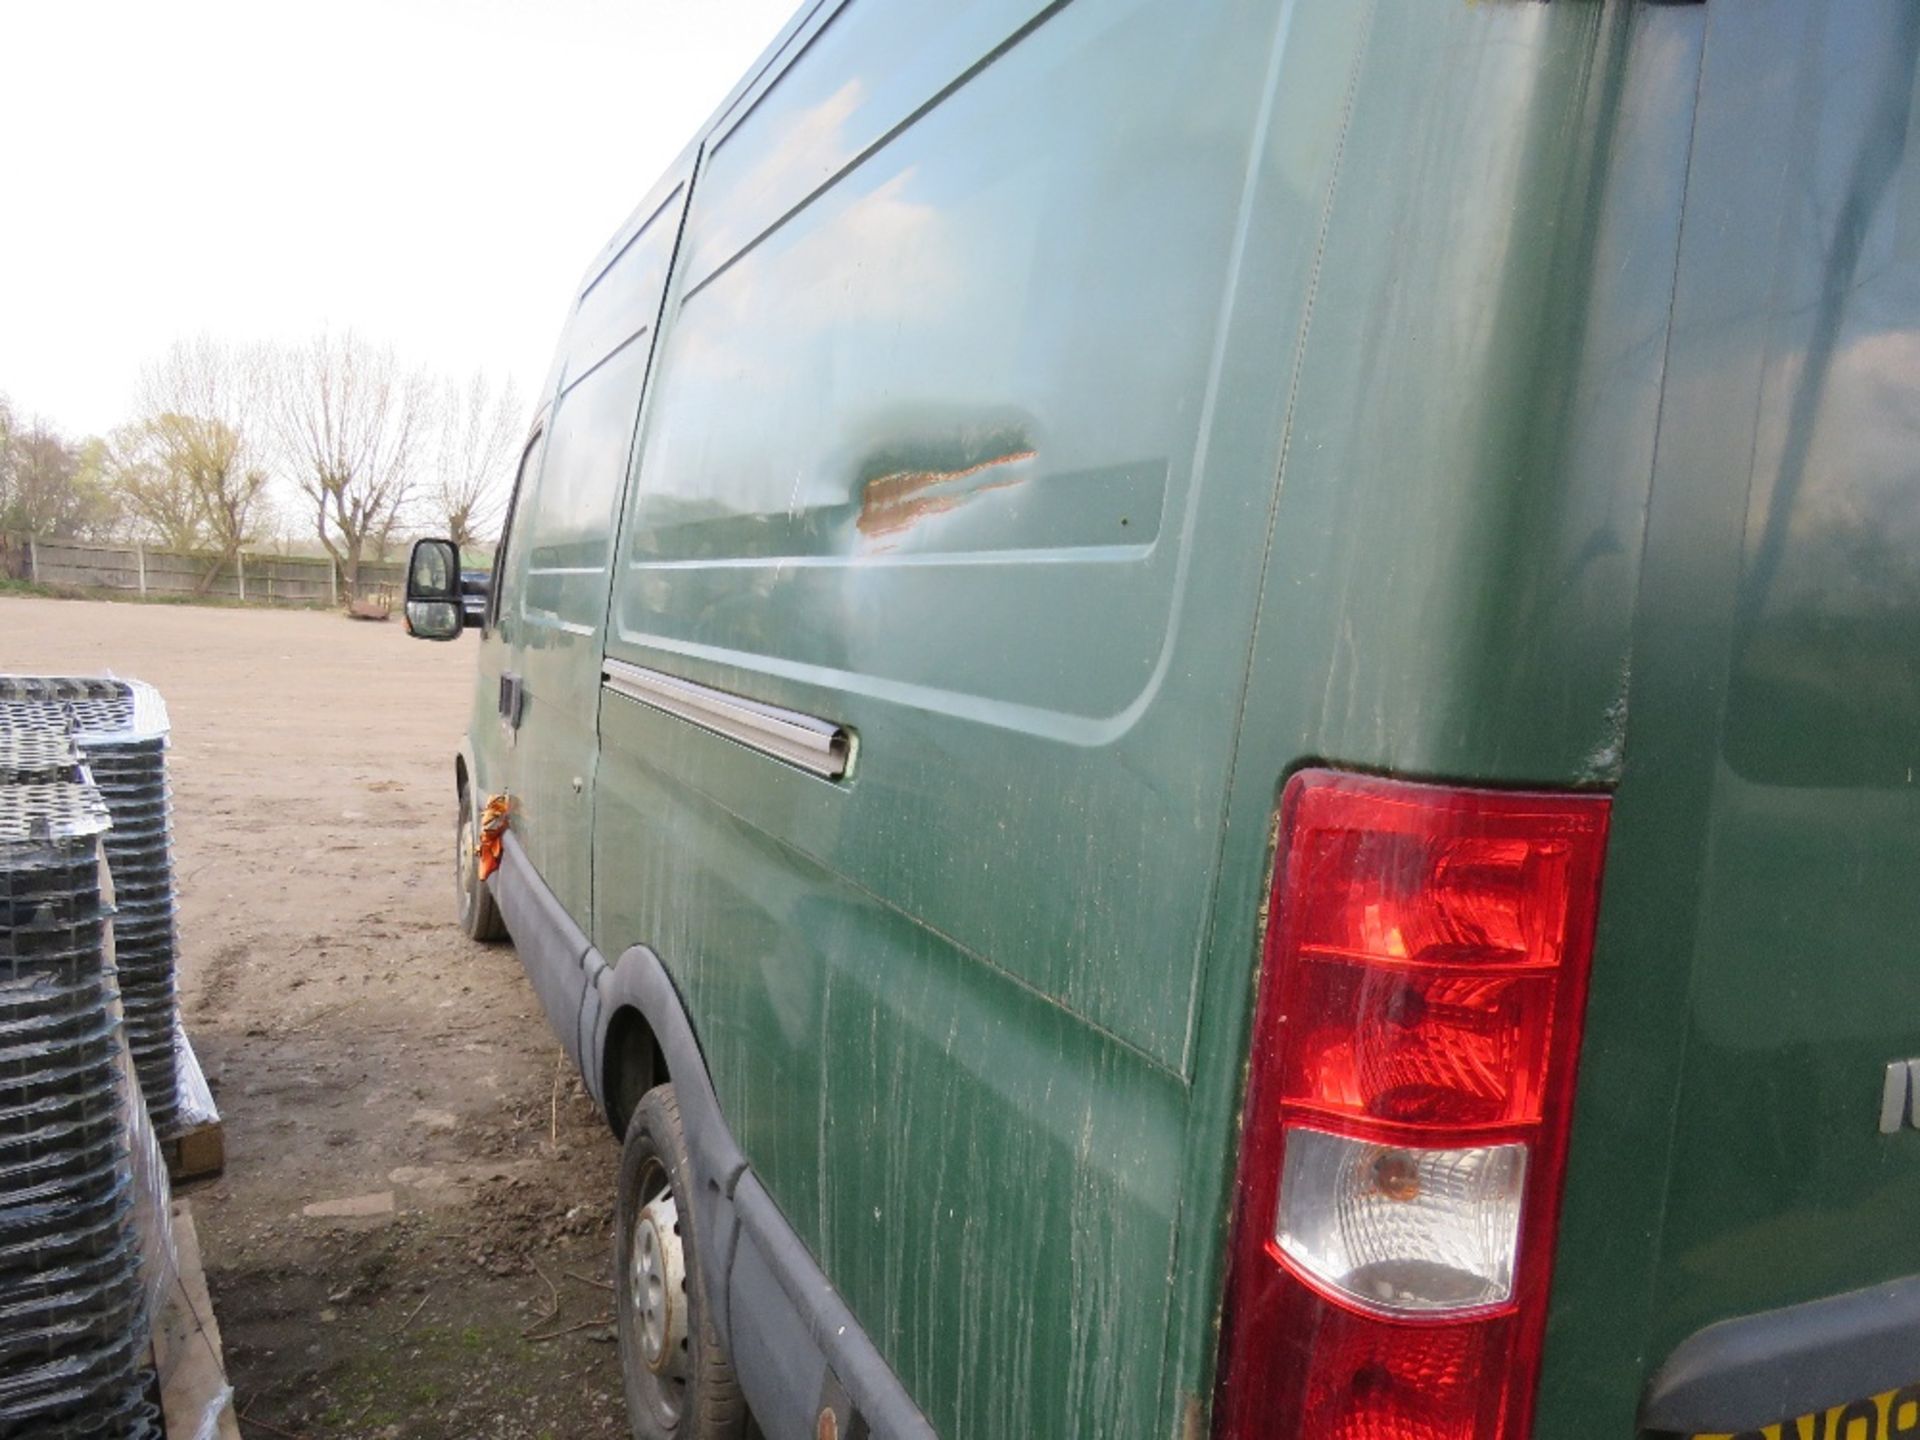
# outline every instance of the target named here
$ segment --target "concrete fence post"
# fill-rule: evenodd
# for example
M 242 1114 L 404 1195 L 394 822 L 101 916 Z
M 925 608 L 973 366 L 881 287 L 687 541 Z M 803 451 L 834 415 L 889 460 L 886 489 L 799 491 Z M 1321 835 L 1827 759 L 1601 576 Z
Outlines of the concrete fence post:
M 244 560 L 244 551 L 236 551 L 236 565 L 238 584 L 238 597 L 243 603 L 246 599 L 246 582 Z
M 144 549 L 144 544 L 137 542 L 135 548 L 138 579 L 138 590 L 142 599 L 147 598 L 148 592 L 147 578 Z
M 339 603 L 337 565 L 331 555 L 328 559 L 329 600 L 331 607 L 337 608 Z
M 28 536 L 29 579 L 31 583 L 39 584 L 39 575 L 37 559 L 37 543 L 34 537 Z

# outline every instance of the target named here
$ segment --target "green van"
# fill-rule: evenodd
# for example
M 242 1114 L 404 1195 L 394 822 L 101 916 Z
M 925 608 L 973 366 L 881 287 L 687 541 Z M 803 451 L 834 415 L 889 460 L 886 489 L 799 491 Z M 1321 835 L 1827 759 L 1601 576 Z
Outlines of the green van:
M 624 1144 L 617 1246 L 623 1362 L 635 1436 L 1017 1440 L 1506 1440 L 1663 1434 L 1842 1440 L 1920 1436 L 1920 19 L 1915 0 L 815 0 L 799 14 L 587 271 L 533 426 L 480 622 L 477 709 L 455 767 L 462 922 L 475 937 L 510 932 L 554 1024 Z M 408 595 L 414 632 L 449 639 L 462 627 L 458 554 L 424 541 Z M 479 830 L 505 796 L 498 870 Z

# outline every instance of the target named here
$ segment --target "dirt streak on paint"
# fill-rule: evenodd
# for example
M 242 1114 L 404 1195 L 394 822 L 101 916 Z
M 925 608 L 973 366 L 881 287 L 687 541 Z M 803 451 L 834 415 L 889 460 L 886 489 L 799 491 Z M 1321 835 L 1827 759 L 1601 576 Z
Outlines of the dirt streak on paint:
M 1008 465 L 1036 458 L 1036 450 L 1026 449 L 957 470 L 923 470 L 899 471 L 875 477 L 864 486 L 857 529 L 868 538 L 901 533 L 924 519 L 955 509 L 981 493 L 1022 483 L 1028 476 L 1010 475 L 981 482 L 975 478 Z

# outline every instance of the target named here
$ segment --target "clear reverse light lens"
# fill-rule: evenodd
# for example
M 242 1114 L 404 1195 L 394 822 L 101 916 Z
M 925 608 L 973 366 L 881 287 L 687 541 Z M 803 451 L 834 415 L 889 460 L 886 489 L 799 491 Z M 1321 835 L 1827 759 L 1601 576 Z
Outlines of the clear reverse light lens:
M 1523 1143 L 1435 1150 L 1358 1140 L 1303 1127 L 1287 1127 L 1275 1239 L 1284 1256 L 1313 1279 L 1370 1310 L 1423 1314 L 1497 1306 L 1512 1296 L 1526 1157 Z

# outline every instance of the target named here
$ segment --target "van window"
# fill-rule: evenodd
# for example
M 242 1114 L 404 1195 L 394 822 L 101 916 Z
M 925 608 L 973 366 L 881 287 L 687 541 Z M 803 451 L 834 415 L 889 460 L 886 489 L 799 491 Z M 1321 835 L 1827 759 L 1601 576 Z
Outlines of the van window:
M 537 475 L 544 450 L 545 428 L 541 427 L 525 447 L 519 468 L 516 474 L 499 543 L 495 550 L 492 579 L 489 591 L 487 621 L 489 628 L 498 626 L 502 610 L 502 593 L 508 576 L 514 574 L 514 563 L 523 548 L 514 546 L 515 527 L 513 523 L 521 501 Z
M 684 187 L 676 185 L 614 258 L 587 287 L 578 304 L 565 347 L 567 382 L 587 373 L 617 347 L 650 330 L 656 320 L 679 227 Z
M 596 630 L 605 608 L 605 579 L 647 361 L 650 327 L 629 340 L 564 393 L 558 404 L 531 510 L 522 522 L 528 558 L 520 609 L 528 624 L 552 626 L 578 634 Z

